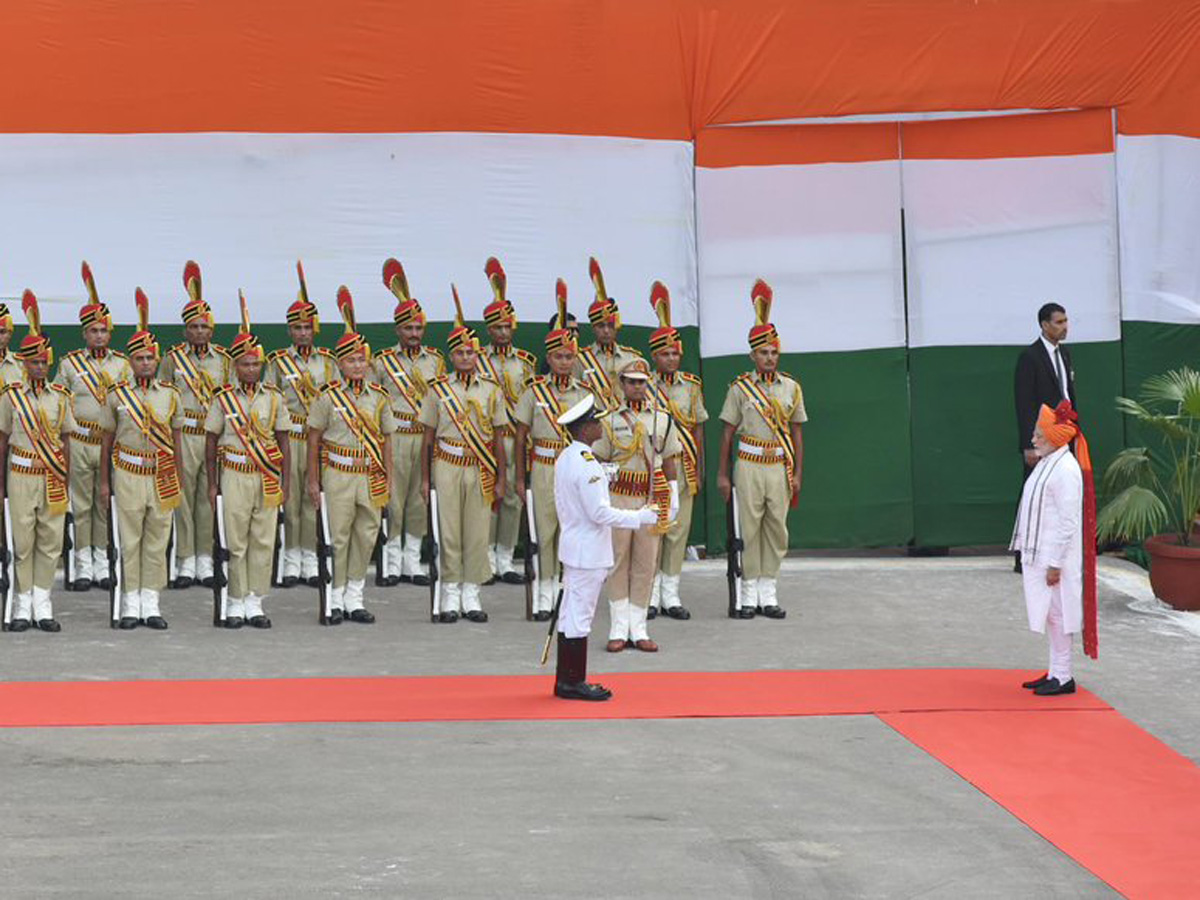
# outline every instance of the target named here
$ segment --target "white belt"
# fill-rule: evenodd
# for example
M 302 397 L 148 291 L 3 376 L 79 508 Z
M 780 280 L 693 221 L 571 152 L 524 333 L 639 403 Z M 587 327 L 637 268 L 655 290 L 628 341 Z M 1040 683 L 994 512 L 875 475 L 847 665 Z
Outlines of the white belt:
M 249 463 L 247 455 L 226 451 L 222 454 L 225 459 L 232 463 L 240 465 Z
M 327 452 L 326 456 L 328 461 L 338 465 L 350 467 L 360 465 L 365 461 L 363 459 L 332 452 Z
M 29 468 L 33 468 L 37 460 L 10 454 L 9 457 L 11 463 L 20 467 Z
M 466 457 L 466 452 L 465 448 L 455 446 L 439 439 L 438 443 L 440 451 L 456 457 Z
M 781 457 L 785 454 L 782 447 L 768 448 L 758 446 L 739 441 L 738 452 L 750 455 L 764 457 Z
M 294 433 L 303 434 L 306 428 L 306 425 L 302 423 L 298 423 L 292 422 L 290 425 L 290 431 Z
M 558 449 L 551 447 L 535 445 L 532 450 L 536 456 L 553 459 L 559 451 Z
M 86 438 L 90 438 L 92 435 L 92 430 L 89 428 L 77 426 L 73 430 L 73 434 Z
M 187 411 L 183 411 L 183 417 L 187 422 L 198 425 L 203 423 L 206 417 L 202 414 L 198 414 Z
M 141 467 L 157 465 L 157 458 L 147 458 L 128 453 L 124 451 L 118 451 L 118 458 L 123 461 L 129 464 Z

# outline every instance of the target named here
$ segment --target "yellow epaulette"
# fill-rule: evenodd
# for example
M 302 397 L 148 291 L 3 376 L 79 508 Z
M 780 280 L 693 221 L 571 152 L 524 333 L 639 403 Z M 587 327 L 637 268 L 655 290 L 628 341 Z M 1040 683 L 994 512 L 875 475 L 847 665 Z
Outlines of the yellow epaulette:
M 495 385 L 499 386 L 499 382 L 494 377 L 488 373 L 482 372 L 476 372 L 479 380 L 491 383 Z
M 50 382 L 49 387 L 53 390 L 55 390 L 69 396 L 71 392 L 64 386 L 56 383 Z
M 621 350 L 631 353 L 639 358 L 643 358 L 643 354 L 635 348 L 627 345 L 623 345 L 617 344 L 617 348 Z
M 214 344 L 209 344 L 210 349 L 219 354 L 231 359 L 229 352 L 227 349 L 220 345 Z
M 450 374 L 446 373 L 430 379 L 429 384 L 449 382 L 449 375 Z
M 320 355 L 332 358 L 334 357 L 334 354 L 328 349 L 324 347 L 315 347 L 315 352 Z
M 367 387 L 387 397 L 388 395 L 387 389 L 380 385 L 374 382 L 366 382 Z
M 523 383 L 523 388 L 527 388 L 535 384 L 541 384 L 546 382 L 549 378 L 549 376 L 545 374 L 535 374 L 525 379 Z
M 65 359 L 74 357 L 79 355 L 83 352 L 83 348 L 77 348 L 66 353 L 63 358 Z
M 517 357 L 522 361 L 532 366 L 536 367 L 537 361 L 537 357 L 529 351 L 522 348 L 514 348 Z
M 279 357 L 286 352 L 286 348 L 282 348 L 271 352 L 267 356 L 267 362 L 271 361 Z
M 21 381 L 10 381 L 12 382 L 7 382 L 0 385 L 0 395 L 1 395 L 14 389 L 24 383 Z
M 121 351 L 109 348 L 109 352 L 116 357 L 122 359 L 127 359 L 126 355 Z
M 178 394 L 180 393 L 178 389 L 175 384 L 169 381 L 159 379 L 157 383 L 163 387 L 171 390 Z
M 182 341 L 172 346 L 168 352 L 179 351 L 186 352 L 188 345 L 186 341 Z
M 335 388 L 340 387 L 340 380 L 334 379 L 322 385 L 318 388 L 318 392 L 322 394 L 326 393 Z
M 435 356 L 444 360 L 444 356 L 441 350 L 435 347 L 429 346 L 424 346 L 423 349 Z
M 227 384 L 219 386 L 215 389 L 213 396 L 215 397 L 232 390 L 232 386 Z
M 278 394 L 282 394 L 281 389 L 275 385 L 260 382 L 260 387 L 264 390 Z
M 686 382 L 698 385 L 702 385 L 702 381 L 700 377 L 694 374 L 682 370 L 677 372 L 678 377 L 679 377 Z

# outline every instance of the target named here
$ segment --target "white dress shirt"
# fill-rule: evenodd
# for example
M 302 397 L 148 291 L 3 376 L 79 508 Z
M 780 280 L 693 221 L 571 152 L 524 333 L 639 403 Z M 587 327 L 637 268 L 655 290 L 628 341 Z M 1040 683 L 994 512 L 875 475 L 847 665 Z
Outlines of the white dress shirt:
M 1066 361 L 1059 351 L 1059 346 L 1048 341 L 1045 336 L 1041 334 L 1040 339 L 1049 356 L 1050 362 L 1058 380 L 1062 397 L 1074 402 L 1068 390 L 1068 377 Z
M 652 511 L 614 509 L 611 505 L 607 477 L 600 463 L 592 454 L 589 445 L 573 440 L 555 462 L 555 501 L 560 525 L 559 558 L 564 566 L 587 569 L 608 569 L 614 565 L 611 532 L 612 527 L 632 529 L 654 522 Z

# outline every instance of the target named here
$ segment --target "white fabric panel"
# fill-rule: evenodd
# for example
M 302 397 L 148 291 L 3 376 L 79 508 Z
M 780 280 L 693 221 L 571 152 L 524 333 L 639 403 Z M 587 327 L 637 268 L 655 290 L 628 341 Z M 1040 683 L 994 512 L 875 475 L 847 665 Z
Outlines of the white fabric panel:
M 1114 162 L 1112 154 L 978 160 L 905 160 L 902 165 L 909 280 L 909 338 L 911 346 L 1028 344 L 1038 333 L 1036 312 L 1044 302 L 1058 302 L 1066 308 L 1071 324 L 1069 339 L 1074 342 L 1119 340 L 1120 334 Z
M 382 261 L 392 255 L 402 260 L 414 292 L 434 320 L 451 320 L 450 281 L 456 281 L 469 319 L 479 320 L 491 293 L 482 271 L 487 256 L 499 256 L 509 276 L 509 294 L 524 321 L 546 321 L 554 311 L 554 280 L 561 275 L 571 288 L 570 307 L 583 320 L 594 293 L 587 273 L 588 255 L 597 255 L 626 323 L 656 325 L 648 300 L 651 282 L 662 279 L 671 289 L 676 325 L 696 324 L 693 172 L 691 143 L 596 137 L 438 133 L 388 135 L 308 134 L 0 135 L 0 294 L 11 302 L 26 286 L 38 293 L 47 323 L 74 322 L 85 291 L 78 272 L 82 258 L 90 261 L 103 297 L 119 322 L 134 322 L 133 289 L 141 284 L 150 296 L 154 322 L 174 322 L 184 298 L 182 264 L 191 257 L 202 265 L 205 295 L 222 321 L 237 321 L 237 288 L 244 288 L 257 322 L 280 321 L 297 291 L 294 262 L 303 258 L 310 290 L 327 322 L 338 320 L 333 296 L 339 283 L 350 285 L 361 321 L 389 321 L 394 300 L 381 282 Z
M 1200 324 L 1200 139 L 1177 136 L 1118 136 L 1117 159 L 1121 246 L 1122 315 L 1125 320 L 1178 324 Z
M 749 293 L 755 279 L 762 276 L 774 289 L 773 317 L 786 352 L 838 351 L 903 346 L 905 338 L 901 253 L 899 163 L 895 161 L 696 169 L 701 293 L 701 351 L 704 356 L 748 353 L 747 335 L 755 321 Z

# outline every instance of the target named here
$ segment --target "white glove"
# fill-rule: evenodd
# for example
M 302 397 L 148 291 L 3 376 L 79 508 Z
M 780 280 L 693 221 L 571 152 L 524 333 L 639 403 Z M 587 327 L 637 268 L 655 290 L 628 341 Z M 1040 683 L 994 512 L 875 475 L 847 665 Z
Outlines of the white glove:
M 653 525 L 657 523 L 658 517 L 656 509 L 652 506 L 648 506 L 638 510 L 639 520 L 639 524 L 643 526 Z
M 679 493 L 677 480 L 669 480 L 670 495 L 668 519 L 669 522 L 674 522 L 677 517 L 679 509 Z

